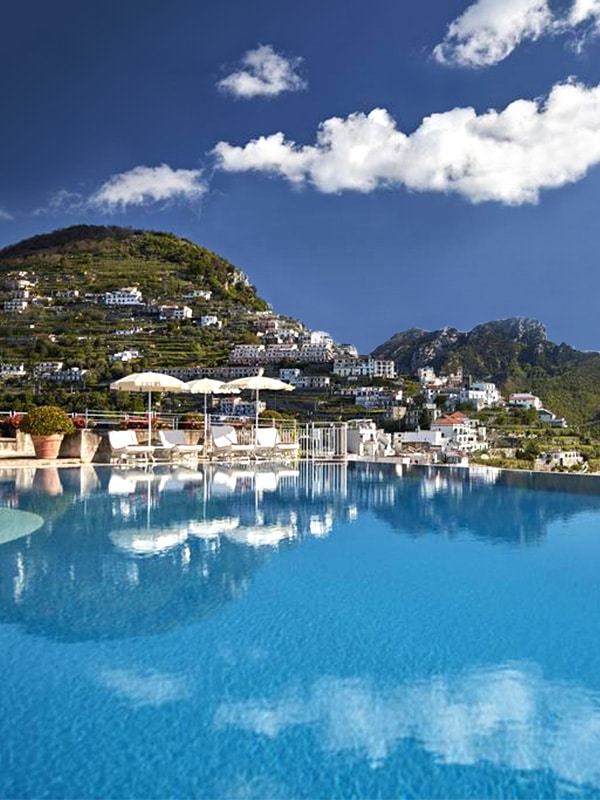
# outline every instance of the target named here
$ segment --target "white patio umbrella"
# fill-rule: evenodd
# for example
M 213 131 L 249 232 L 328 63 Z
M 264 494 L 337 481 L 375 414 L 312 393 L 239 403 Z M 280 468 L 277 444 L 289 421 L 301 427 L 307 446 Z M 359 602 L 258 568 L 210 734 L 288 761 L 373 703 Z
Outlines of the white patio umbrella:
M 188 389 L 191 394 L 204 394 L 204 436 L 205 448 L 208 441 L 207 399 L 208 394 L 226 394 L 239 393 L 240 389 L 230 388 L 226 388 L 227 385 L 220 381 L 206 378 L 192 380 L 185 383 Z
M 250 390 L 255 392 L 256 417 L 255 420 L 255 430 L 258 431 L 258 421 L 259 413 L 258 409 L 259 395 L 259 391 L 292 391 L 296 388 L 292 385 L 279 380 L 265 376 L 261 367 L 257 375 L 250 376 L 233 380 L 224 384 L 224 388 L 228 390 L 234 389 L 243 390 Z
M 151 421 L 152 399 L 152 393 L 157 391 L 162 392 L 167 391 L 180 393 L 189 391 L 185 383 L 177 378 L 163 373 L 153 372 L 141 372 L 137 373 L 132 373 L 110 384 L 110 390 L 137 392 L 148 392 L 148 444 L 151 445 L 152 425 Z

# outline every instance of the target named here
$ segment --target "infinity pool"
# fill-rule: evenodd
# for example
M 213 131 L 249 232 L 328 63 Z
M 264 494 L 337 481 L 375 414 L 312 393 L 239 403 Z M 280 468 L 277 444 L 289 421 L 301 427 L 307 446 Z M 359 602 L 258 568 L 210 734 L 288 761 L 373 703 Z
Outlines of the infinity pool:
M 86 468 L 65 470 L 0 470 L 0 797 L 5 798 L 413 798 L 600 797 L 600 484 L 597 479 L 462 470 L 302 464 L 299 469 L 157 469 L 150 472 Z

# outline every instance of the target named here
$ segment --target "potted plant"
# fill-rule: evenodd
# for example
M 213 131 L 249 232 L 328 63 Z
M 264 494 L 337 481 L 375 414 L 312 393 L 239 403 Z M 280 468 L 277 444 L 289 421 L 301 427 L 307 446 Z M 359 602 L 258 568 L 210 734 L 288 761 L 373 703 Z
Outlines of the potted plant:
M 20 430 L 31 435 L 36 457 L 41 458 L 57 458 L 64 434 L 73 432 L 75 428 L 71 419 L 65 411 L 56 406 L 40 406 L 29 411 L 22 420 Z

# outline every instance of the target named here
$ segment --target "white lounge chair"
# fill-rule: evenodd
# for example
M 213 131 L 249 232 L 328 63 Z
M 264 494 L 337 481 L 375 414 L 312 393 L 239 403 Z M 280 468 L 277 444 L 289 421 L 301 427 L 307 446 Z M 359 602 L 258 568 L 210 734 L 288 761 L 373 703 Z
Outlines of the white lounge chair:
M 237 458 L 245 456 L 253 456 L 255 449 L 253 444 L 240 444 L 238 440 L 236 429 L 229 425 L 224 424 L 211 426 L 212 449 L 212 453 L 215 458 Z
M 183 430 L 159 430 L 159 437 L 161 444 L 161 449 L 167 450 L 171 458 L 197 456 L 204 454 L 204 446 L 201 444 L 193 444 L 189 443 L 186 437 L 186 432 Z
M 297 458 L 299 451 L 299 444 L 296 442 L 282 442 L 279 429 L 274 427 L 264 428 L 258 428 L 256 432 L 256 453 L 257 457 L 276 458 Z
M 151 445 L 143 445 L 139 444 L 135 430 L 131 429 L 120 431 L 109 431 L 108 437 L 111 450 L 111 462 L 115 459 L 123 461 L 141 458 L 145 461 L 155 461 L 154 455 L 155 447 Z

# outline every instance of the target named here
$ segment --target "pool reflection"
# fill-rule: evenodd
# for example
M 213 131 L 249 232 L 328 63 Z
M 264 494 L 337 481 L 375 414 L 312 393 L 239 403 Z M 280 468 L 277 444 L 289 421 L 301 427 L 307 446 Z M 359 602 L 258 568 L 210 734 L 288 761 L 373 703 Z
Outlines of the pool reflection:
M 395 469 L 382 466 L 302 463 L 298 469 L 203 467 L 198 469 L 165 467 L 147 471 L 86 467 L 78 469 L 0 470 L 0 509 L 29 513 L 42 521 L 35 533 L 0 544 L 0 621 L 20 623 L 29 631 L 60 639 L 117 638 L 159 633 L 199 619 L 246 592 L 256 571 L 280 550 L 298 545 L 303 540 L 329 536 L 337 528 L 371 512 L 393 532 L 413 537 L 426 535 L 471 536 L 491 545 L 528 546 L 542 541 L 551 522 L 600 508 L 597 480 L 524 475 L 487 470 L 441 469 Z
M 276 699 L 262 697 L 238 702 L 224 702 L 217 709 L 213 722 L 217 730 L 236 729 L 267 739 L 283 737 L 293 728 L 309 727 L 315 731 L 320 748 L 330 753 L 349 751 L 368 760 L 372 768 L 383 767 L 386 760 L 405 743 L 415 741 L 441 765 L 471 766 L 482 763 L 519 770 L 548 772 L 559 779 L 580 786 L 600 787 L 600 695 L 577 686 L 545 680 L 538 666 L 532 663 L 509 663 L 471 670 L 454 676 L 439 675 L 429 680 L 379 688 L 371 680 L 325 676 L 303 691 L 293 687 Z

